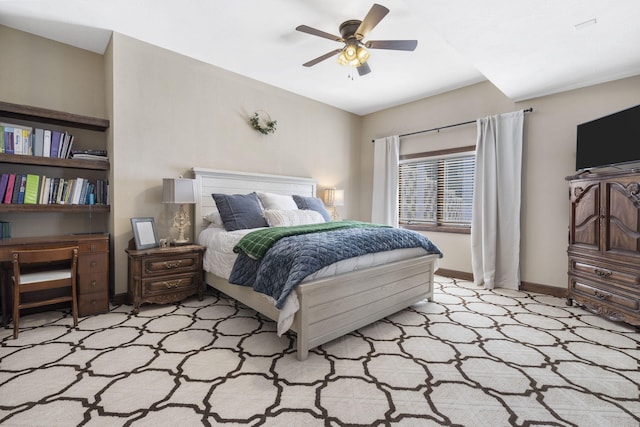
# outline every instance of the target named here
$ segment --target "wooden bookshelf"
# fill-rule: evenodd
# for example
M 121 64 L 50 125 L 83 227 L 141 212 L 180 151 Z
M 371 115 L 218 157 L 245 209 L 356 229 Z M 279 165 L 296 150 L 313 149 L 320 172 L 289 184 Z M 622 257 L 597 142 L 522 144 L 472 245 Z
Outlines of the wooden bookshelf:
M 89 130 L 104 132 L 109 128 L 110 124 L 109 120 L 53 110 L 38 107 L 9 103 L 0 101 L 0 117 L 45 123 Z
M 109 170 L 110 166 L 108 161 L 77 159 L 65 159 L 48 157 L 25 155 L 5 154 L 0 152 L 0 163 L 6 163 L 43 166 L 67 168 L 97 170 Z
M 40 212 L 51 212 L 74 213 L 86 213 L 93 212 L 97 213 L 108 212 L 110 211 L 110 205 L 93 205 L 79 204 L 75 205 L 67 204 L 0 204 L 0 213 L 5 212 L 21 212 L 25 213 Z
M 109 128 L 110 124 L 109 120 L 31 106 L 16 104 L 0 101 L 0 121 L 9 122 L 13 119 L 35 124 L 52 124 L 67 128 L 83 129 L 103 133 Z M 59 177 L 61 174 L 54 171 L 58 169 L 76 169 L 80 171 L 98 171 L 103 175 L 111 168 L 108 160 L 71 159 L 17 154 L 0 153 L 0 163 L 3 167 L 3 172 L 7 169 L 18 170 L 22 166 L 46 167 Z M 17 203 L 9 204 L 1 203 L 0 208 L 0 213 L 11 212 L 25 213 L 48 212 L 73 213 L 110 212 L 110 206 L 102 204 L 21 204 Z

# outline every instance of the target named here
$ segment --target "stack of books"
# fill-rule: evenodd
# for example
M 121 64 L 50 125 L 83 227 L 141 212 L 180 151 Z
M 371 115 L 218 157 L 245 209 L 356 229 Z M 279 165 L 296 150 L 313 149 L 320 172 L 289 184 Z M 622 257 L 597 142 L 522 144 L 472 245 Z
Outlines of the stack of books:
M 106 150 L 72 150 L 72 158 L 75 159 L 96 160 L 99 161 L 108 161 L 107 152 Z
M 108 180 L 98 180 L 94 183 L 89 181 L 85 178 L 53 178 L 31 174 L 1 173 L 0 178 L 0 202 L 4 204 L 68 204 L 77 205 L 100 204 L 109 205 Z
M 57 158 L 71 158 L 72 149 L 74 141 L 74 136 L 66 132 L 39 128 L 33 128 L 22 125 L 7 123 L 0 123 L 0 153 L 10 154 L 27 155 Z

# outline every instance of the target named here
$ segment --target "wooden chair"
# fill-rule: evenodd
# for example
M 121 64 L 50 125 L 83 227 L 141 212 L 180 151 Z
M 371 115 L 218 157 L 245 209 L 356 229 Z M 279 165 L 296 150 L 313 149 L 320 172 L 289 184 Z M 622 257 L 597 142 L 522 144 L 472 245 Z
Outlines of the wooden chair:
M 28 308 L 50 305 L 71 301 L 74 326 L 77 327 L 77 301 L 76 286 L 78 246 L 69 247 L 16 251 L 12 252 L 13 274 L 13 336 L 15 340 L 18 336 L 20 310 Z M 27 300 L 22 294 L 40 292 L 41 298 L 33 293 Z M 60 291 L 54 290 L 68 288 L 69 292 L 62 295 Z

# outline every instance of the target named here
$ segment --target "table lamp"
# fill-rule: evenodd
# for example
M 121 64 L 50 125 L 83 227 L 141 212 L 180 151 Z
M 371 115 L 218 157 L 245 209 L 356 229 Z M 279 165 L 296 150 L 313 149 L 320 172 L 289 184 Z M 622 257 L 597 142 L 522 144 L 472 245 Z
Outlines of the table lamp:
M 189 239 L 185 237 L 185 230 L 190 224 L 190 219 L 187 204 L 196 204 L 198 195 L 196 180 L 183 178 L 163 178 L 163 203 L 180 204 L 180 208 L 173 218 L 173 225 L 178 231 L 178 236 L 173 242 L 178 245 L 183 245 L 189 242 Z
M 331 208 L 331 216 L 334 221 L 340 219 L 337 211 L 337 206 L 344 206 L 344 190 L 338 190 L 334 188 L 329 188 L 324 190 L 323 199 L 324 203 L 327 207 Z

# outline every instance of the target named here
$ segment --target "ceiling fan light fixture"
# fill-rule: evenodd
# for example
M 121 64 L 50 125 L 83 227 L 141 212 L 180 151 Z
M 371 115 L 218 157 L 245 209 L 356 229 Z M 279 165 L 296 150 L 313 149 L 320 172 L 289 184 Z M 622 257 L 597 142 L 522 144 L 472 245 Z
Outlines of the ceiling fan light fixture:
M 369 59 L 370 55 L 368 51 L 364 46 L 360 45 L 356 42 L 348 42 L 347 46 L 341 51 L 338 57 L 338 62 L 342 65 L 355 67 L 359 67 L 365 63 Z
M 356 55 L 360 65 L 364 64 L 368 59 L 369 59 L 370 55 L 369 51 L 363 46 L 360 46 L 357 50 L 357 51 Z
M 346 57 L 344 50 L 342 50 L 338 56 L 337 60 L 340 65 L 349 65 L 349 62 Z
M 362 76 L 370 73 L 371 69 L 367 62 L 370 56 L 368 49 L 381 49 L 405 51 L 412 51 L 416 48 L 417 40 L 384 40 L 364 41 L 371 30 L 389 13 L 389 9 L 379 4 L 374 4 L 363 20 L 346 20 L 339 27 L 340 37 L 305 25 L 299 25 L 295 30 L 345 44 L 343 47 L 336 49 L 303 64 L 307 68 L 338 54 L 337 63 L 351 68 L 350 73 L 353 73 L 353 69 L 357 69 L 358 75 Z

